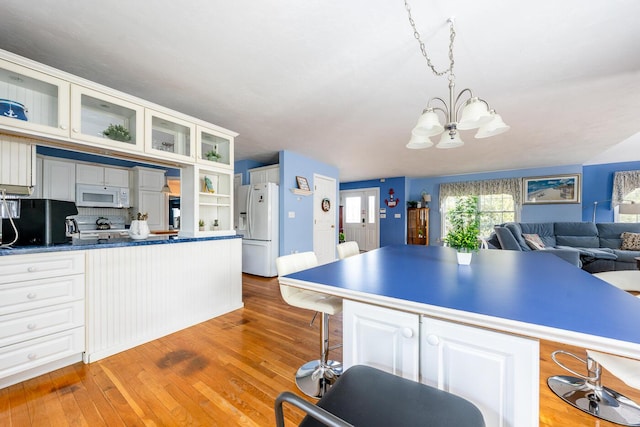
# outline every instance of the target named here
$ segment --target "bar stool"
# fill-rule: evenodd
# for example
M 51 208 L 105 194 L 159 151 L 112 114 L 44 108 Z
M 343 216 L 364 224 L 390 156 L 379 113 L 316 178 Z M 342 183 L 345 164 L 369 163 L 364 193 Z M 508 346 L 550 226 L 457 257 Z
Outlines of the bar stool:
M 311 322 L 312 324 L 318 312 L 322 314 L 322 318 L 320 326 L 320 359 L 308 362 L 298 369 L 296 376 L 296 384 L 302 392 L 309 396 L 317 398 L 322 397 L 325 393 L 342 373 L 342 363 L 332 360 L 328 360 L 329 344 L 328 330 L 329 316 L 342 312 L 342 299 L 317 292 L 297 288 L 280 284 L 280 290 L 284 301 L 293 306 L 312 310 L 316 312 Z M 276 258 L 276 266 L 279 277 L 317 266 L 318 262 L 314 252 L 304 252 Z
M 609 388 L 602 386 L 601 379 L 601 365 L 628 385 L 632 387 L 640 389 L 640 361 L 606 354 L 590 350 L 586 351 L 588 359 L 585 360 L 571 353 L 561 350 L 552 353 L 552 359 L 561 367 L 576 376 L 553 376 L 548 378 L 547 382 L 550 389 L 564 401 L 580 410 L 602 419 L 626 426 L 640 426 L 640 405 L 621 394 Z M 580 361 L 586 365 L 587 375 L 580 374 L 572 370 L 557 360 L 558 354 L 564 354 Z
M 358 243 L 354 241 L 349 241 L 347 242 L 341 243 L 337 245 L 337 250 L 339 259 L 344 259 L 351 256 L 357 255 L 360 253 Z
M 284 427 L 283 402 L 287 402 L 308 413 L 299 426 L 304 427 L 326 426 L 335 427 L 360 426 L 373 427 L 400 427 L 409 426 L 450 427 L 454 426 L 467 427 L 484 427 L 485 423 L 480 410 L 470 402 L 456 395 L 364 365 L 357 365 L 347 369 L 330 390 L 314 405 L 291 392 L 282 392 L 275 401 L 276 423 L 277 427 Z

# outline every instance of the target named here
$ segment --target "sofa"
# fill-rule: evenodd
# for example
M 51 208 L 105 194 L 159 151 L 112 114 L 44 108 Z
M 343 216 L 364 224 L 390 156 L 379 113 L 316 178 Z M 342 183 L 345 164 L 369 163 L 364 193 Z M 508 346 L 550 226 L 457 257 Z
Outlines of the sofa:
M 640 246 L 636 246 L 640 238 L 640 223 L 606 223 L 574 222 L 521 223 L 511 222 L 495 226 L 495 231 L 488 240 L 489 247 L 494 249 L 525 251 L 540 250 L 548 251 L 577 266 L 591 273 L 619 270 L 632 270 L 637 268 L 635 257 L 640 257 Z

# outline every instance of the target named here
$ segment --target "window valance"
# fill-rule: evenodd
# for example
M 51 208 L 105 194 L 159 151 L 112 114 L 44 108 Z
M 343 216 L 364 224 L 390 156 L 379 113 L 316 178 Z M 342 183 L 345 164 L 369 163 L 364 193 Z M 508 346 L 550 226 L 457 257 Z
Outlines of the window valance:
M 615 172 L 614 177 L 612 196 L 612 209 L 620 204 L 621 204 L 624 199 L 625 195 L 640 187 L 640 170 L 635 171 L 623 171 Z
M 477 196 L 496 194 L 508 194 L 512 196 L 517 210 L 521 208 L 522 203 L 521 196 L 521 178 L 510 178 L 508 179 L 501 179 L 447 183 L 440 184 L 439 197 L 441 210 L 443 210 L 443 205 L 447 197 L 451 196 L 456 197 L 472 195 Z

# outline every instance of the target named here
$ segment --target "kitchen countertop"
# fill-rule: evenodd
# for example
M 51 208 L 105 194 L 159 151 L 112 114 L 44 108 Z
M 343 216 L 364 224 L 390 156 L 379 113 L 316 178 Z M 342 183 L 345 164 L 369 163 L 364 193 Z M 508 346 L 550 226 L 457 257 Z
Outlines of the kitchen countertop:
M 24 246 L 12 248 L 4 248 L 0 249 L 0 256 L 28 254 L 82 250 L 100 249 L 120 247 L 140 246 L 162 244 L 170 244 L 216 240 L 241 238 L 243 236 L 235 235 L 196 237 L 187 237 L 160 235 L 150 235 L 147 239 L 135 240 L 126 238 L 120 239 L 112 239 L 99 241 L 94 239 L 84 240 L 77 240 L 64 244 L 49 246 Z

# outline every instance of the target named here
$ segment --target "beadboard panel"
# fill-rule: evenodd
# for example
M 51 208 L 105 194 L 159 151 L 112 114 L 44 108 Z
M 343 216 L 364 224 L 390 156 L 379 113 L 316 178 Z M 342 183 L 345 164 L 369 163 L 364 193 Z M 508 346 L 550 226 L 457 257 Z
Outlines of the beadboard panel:
M 87 251 L 87 272 L 86 276 L 87 292 L 87 349 L 84 362 L 91 362 L 174 332 L 236 309 L 242 307 L 241 239 L 223 239 L 199 242 L 100 249 Z

